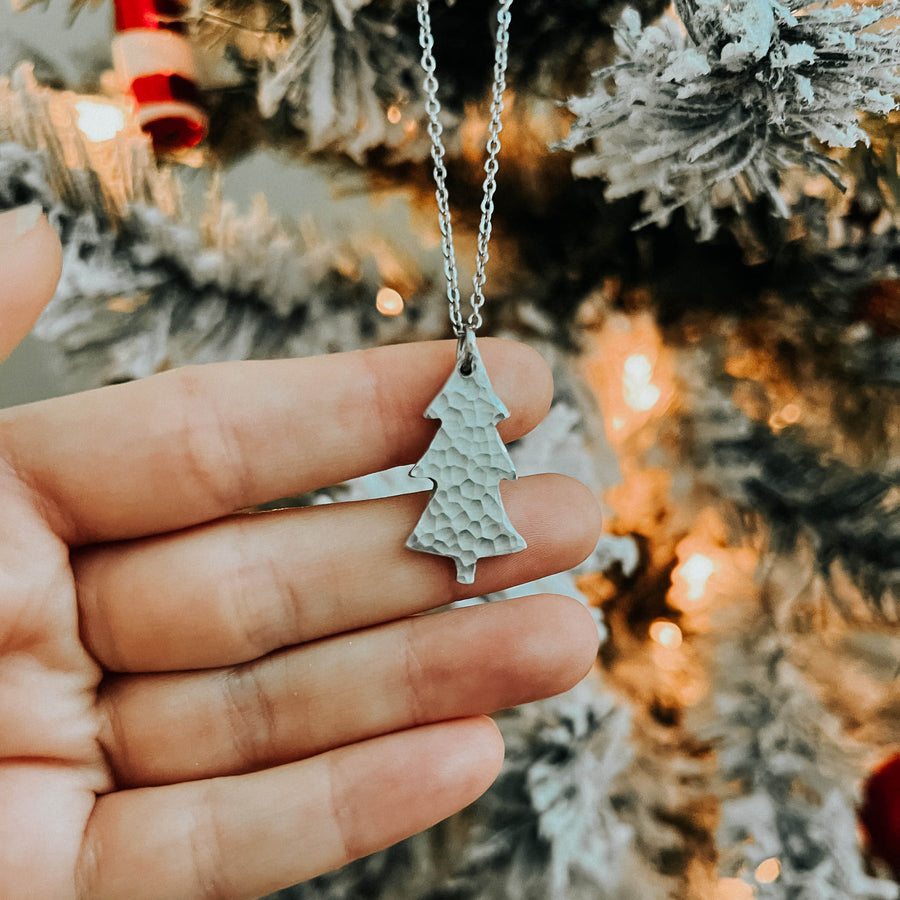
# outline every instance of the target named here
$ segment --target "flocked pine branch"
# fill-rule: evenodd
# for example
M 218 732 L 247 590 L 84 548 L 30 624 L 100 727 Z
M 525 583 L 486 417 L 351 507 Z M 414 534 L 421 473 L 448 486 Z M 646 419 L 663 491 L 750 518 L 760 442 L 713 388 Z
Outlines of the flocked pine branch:
M 60 287 L 36 328 L 38 336 L 56 341 L 72 366 L 90 369 L 98 382 L 139 377 L 165 367 L 220 359 L 306 355 L 385 342 L 404 334 L 413 321 L 405 316 L 390 318 L 377 314 L 373 300 L 380 285 L 378 260 L 369 252 L 315 238 L 305 240 L 273 219 L 260 199 L 249 216 L 239 216 L 231 205 L 211 202 L 203 230 L 178 215 L 178 192 L 168 169 L 158 169 L 145 137 L 126 128 L 115 142 L 108 142 L 106 164 L 93 168 L 90 148 L 75 125 L 72 97 L 38 87 L 24 70 L 11 83 L 0 84 L 0 209 L 36 200 L 48 212 L 64 243 L 64 265 Z M 423 337 L 441 333 L 443 319 L 431 321 L 427 307 L 416 323 Z
M 864 773 L 863 751 L 844 737 L 839 722 L 822 707 L 789 657 L 791 637 L 777 627 L 772 613 L 765 613 L 732 628 L 716 650 L 719 658 L 712 724 L 705 730 L 715 743 L 719 765 L 721 816 L 718 832 L 721 874 L 749 881 L 760 900 L 894 900 L 900 892 L 896 883 L 870 876 L 864 867 L 855 810 L 858 784 Z M 754 877 L 757 867 L 766 860 L 777 861 L 767 876 Z
M 614 809 L 615 780 L 631 758 L 627 743 L 629 716 L 610 694 L 585 681 L 579 688 L 551 701 L 519 708 L 500 720 L 508 752 L 504 769 L 493 790 L 484 798 L 486 830 L 482 840 L 473 846 L 445 887 L 450 895 L 482 900 L 605 900 L 619 897 L 632 836 L 631 828 L 622 822 Z
M 397 27 L 395 19 L 403 0 L 374 3 L 370 0 L 268 0 L 245 3 L 239 0 L 192 0 L 184 3 L 184 17 L 197 52 L 208 51 L 209 70 L 216 70 L 226 58 L 237 65 L 228 68 L 227 82 L 234 82 L 236 67 L 241 89 L 256 89 L 259 114 L 266 120 L 281 115 L 302 137 L 309 150 L 336 150 L 361 161 L 366 152 L 376 147 L 404 145 L 404 155 L 409 155 L 409 133 L 386 118 L 388 107 L 397 103 L 404 108 L 406 120 L 424 118 L 424 105 L 418 101 L 420 80 L 414 35 Z M 103 0 L 70 0 L 73 18 L 85 7 L 99 4 Z M 427 144 L 420 141 L 414 156 L 427 156 Z M 231 118 L 226 105 L 222 107 L 223 118 Z M 37 0 L 25 0 L 27 6 Z
M 398 900 L 587 900 L 620 900 L 627 875 L 632 829 L 621 821 L 615 807 L 615 781 L 631 757 L 628 745 L 629 714 L 611 694 L 585 681 L 579 687 L 559 697 L 521 707 L 497 719 L 507 747 L 503 771 L 490 791 L 469 809 L 432 830 L 317 879 L 276 894 L 277 900 Z
M 402 126 L 389 122 L 386 114 L 391 105 L 403 106 L 407 119 L 421 115 L 418 60 L 411 37 L 400 30 L 394 21 L 396 4 L 376 4 L 368 0 L 289 0 L 283 7 L 280 19 L 289 18 L 290 27 L 278 33 L 278 39 L 266 39 L 265 34 L 256 40 L 232 42 L 232 50 L 241 55 L 256 81 L 258 108 L 264 119 L 283 114 L 288 123 L 305 137 L 309 150 L 334 149 L 348 154 L 359 162 L 371 148 L 402 144 L 408 137 Z M 234 4 L 200 3 L 198 23 L 201 43 L 234 33 L 233 21 L 246 15 L 252 24 L 252 12 L 262 6 L 255 3 L 247 13 Z M 215 54 L 222 54 L 221 42 L 214 41 Z M 420 155 L 427 153 L 424 143 Z
M 832 579 L 840 568 L 856 582 L 875 617 L 900 625 L 900 508 L 891 497 L 896 481 L 877 472 L 856 470 L 840 462 L 823 460 L 812 449 L 787 438 L 775 438 L 767 427 L 759 425 L 743 440 L 721 442 L 714 450 L 721 459 L 730 457 L 740 465 L 754 461 L 760 471 L 744 480 L 744 488 L 749 504 L 760 512 L 770 524 L 773 549 L 785 554 L 796 549 L 798 538 L 805 538 L 814 550 L 818 567 L 825 577 Z M 834 593 L 835 598 L 839 603 L 842 595 Z
M 700 383 L 694 375 L 694 391 L 690 427 L 694 434 L 694 462 L 703 479 L 708 479 L 721 494 L 748 511 L 755 511 L 765 522 L 774 551 L 791 554 L 802 541 L 811 548 L 818 575 L 832 585 L 827 597 L 849 618 L 870 618 L 894 625 L 900 623 L 900 508 L 894 499 L 897 481 L 890 473 L 850 466 L 805 443 L 798 427 L 776 434 L 767 425 L 754 421 L 734 405 L 731 395 L 733 381 Z M 858 591 L 851 604 L 843 601 L 843 592 L 835 589 L 847 575 Z M 711 361 L 699 351 L 692 365 L 705 369 Z
M 99 382 L 140 377 L 167 367 L 215 360 L 306 355 L 386 342 L 404 333 L 406 324 L 377 314 L 373 300 L 378 287 L 375 261 L 357 260 L 350 269 L 370 273 L 371 281 L 346 272 L 349 250 L 328 244 L 306 245 L 299 237 L 288 234 L 259 203 L 249 217 L 240 217 L 227 207 L 214 228 L 211 243 L 202 239 L 196 229 L 151 207 L 135 205 L 115 228 L 96 210 L 72 210 L 50 187 L 45 174 L 46 155 L 9 144 L 0 146 L 0 206 L 35 200 L 41 202 L 64 241 L 63 275 L 57 293 L 36 327 L 36 336 L 56 342 L 73 368 L 88 368 Z M 440 325 L 433 323 L 433 333 L 440 333 Z
M 568 103 L 576 118 L 564 147 L 590 149 L 573 164 L 576 175 L 604 177 L 609 199 L 642 193 L 645 216 L 635 227 L 653 223 L 665 224 L 675 209 L 684 208 L 693 226 L 707 239 L 716 231 L 715 205 L 727 201 L 741 211 L 745 198 L 766 197 L 782 216 L 789 212 L 779 188 L 782 174 L 795 165 L 839 183 L 839 168 L 819 147 L 850 147 L 869 140 L 857 121 L 859 111 L 883 115 L 895 108 L 900 90 L 900 43 L 895 30 L 877 31 L 871 27 L 900 12 L 899 2 L 835 7 L 769 0 L 674 0 L 681 22 L 668 18 L 642 30 L 638 13 L 626 9 L 616 30 L 618 60 L 595 74 L 591 92 Z

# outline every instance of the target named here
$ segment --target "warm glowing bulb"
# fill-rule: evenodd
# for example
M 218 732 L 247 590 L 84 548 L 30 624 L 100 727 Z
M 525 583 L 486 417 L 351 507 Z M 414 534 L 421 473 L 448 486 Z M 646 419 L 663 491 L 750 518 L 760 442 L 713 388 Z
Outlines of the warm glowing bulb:
M 394 289 L 387 287 L 383 287 L 378 292 L 376 296 L 376 307 L 379 312 L 386 316 L 395 316 L 401 314 L 404 308 L 404 302 L 402 296 Z
M 655 385 L 649 384 L 632 393 L 629 405 L 637 411 L 648 411 L 657 403 L 661 395 L 660 391 Z
M 799 405 L 793 402 L 787 404 L 781 409 L 770 416 L 769 420 L 769 424 L 774 430 L 779 431 L 787 425 L 796 423 L 801 417 L 802 411 Z
M 649 633 L 651 639 L 666 649 L 676 649 L 681 646 L 683 639 L 681 629 L 674 623 L 670 621 L 662 619 L 657 619 L 652 622 L 650 626 Z
M 772 883 L 778 878 L 781 872 L 781 866 L 779 860 L 773 857 L 763 860 L 757 867 L 754 874 L 756 880 L 760 883 Z
M 649 359 L 644 354 L 633 354 L 626 359 L 624 365 L 625 374 L 636 380 L 647 382 L 652 374 L 652 366 Z
M 125 126 L 125 118 L 121 109 L 109 103 L 102 103 L 86 100 L 81 100 L 74 105 L 78 113 L 78 128 L 91 142 L 101 142 L 113 139 Z
M 402 118 L 402 113 L 399 107 L 395 105 L 391 105 L 387 111 L 386 116 L 390 124 L 398 124 Z
M 801 413 L 800 407 L 794 403 L 787 403 L 780 412 L 780 417 L 785 423 L 792 424 L 799 420 Z
M 633 354 L 624 361 L 624 375 L 623 380 L 624 398 L 627 405 L 636 411 L 648 411 L 657 403 L 661 395 L 660 389 L 651 383 L 652 365 L 648 357 L 643 354 Z
M 716 566 L 713 560 L 700 553 L 695 553 L 686 560 L 680 570 L 680 574 L 687 585 L 686 598 L 695 601 L 702 598 L 709 578 L 715 570 Z

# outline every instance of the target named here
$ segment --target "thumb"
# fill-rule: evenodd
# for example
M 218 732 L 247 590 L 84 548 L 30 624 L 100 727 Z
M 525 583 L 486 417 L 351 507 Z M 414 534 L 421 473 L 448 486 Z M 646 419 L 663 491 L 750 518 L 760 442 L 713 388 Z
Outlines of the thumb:
M 27 334 L 54 293 L 61 273 L 62 253 L 59 239 L 37 203 L 27 205 L 0 213 L 0 360 L 6 357 Z

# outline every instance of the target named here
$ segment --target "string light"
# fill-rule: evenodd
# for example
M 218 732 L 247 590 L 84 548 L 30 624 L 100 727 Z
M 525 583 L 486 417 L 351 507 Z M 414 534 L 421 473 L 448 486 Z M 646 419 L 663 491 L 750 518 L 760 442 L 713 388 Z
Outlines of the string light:
M 652 366 L 646 355 L 642 354 L 633 354 L 626 359 L 623 366 L 625 373 L 633 379 L 647 381 L 652 373 Z
M 787 403 L 781 411 L 780 415 L 782 420 L 789 424 L 793 424 L 799 420 L 801 413 L 800 407 L 794 403 Z
M 676 649 L 681 646 L 683 640 L 683 636 L 680 628 L 674 623 L 668 620 L 662 619 L 656 619 L 651 624 L 649 630 L 649 635 L 651 639 L 661 646 L 667 649 Z
M 802 410 L 798 404 L 791 402 L 770 416 L 769 421 L 769 425 L 774 430 L 779 431 L 787 425 L 796 423 L 801 418 Z
M 763 860 L 757 867 L 755 871 L 754 876 L 757 882 L 766 884 L 774 882 L 781 875 L 781 865 L 778 859 L 773 857 Z
M 87 100 L 82 100 L 75 103 L 75 108 L 78 113 L 77 128 L 91 141 L 97 143 L 113 139 L 125 126 L 125 118 L 121 109 L 109 103 L 103 103 Z
M 635 411 L 648 411 L 659 401 L 661 394 L 660 389 L 650 382 L 653 370 L 650 360 L 643 354 L 633 354 L 624 361 L 623 391 L 626 404 Z
M 389 316 L 396 316 L 401 314 L 404 309 L 404 302 L 402 296 L 394 289 L 387 287 L 383 287 L 377 292 L 376 299 L 376 308 L 382 315 Z
M 698 601 L 703 597 L 708 579 L 716 569 L 716 565 L 712 559 L 701 553 L 693 553 L 680 568 L 680 575 L 687 585 L 686 599 L 693 601 Z
M 388 122 L 392 124 L 398 124 L 402 118 L 402 112 L 397 105 L 391 105 L 388 109 L 386 115 Z

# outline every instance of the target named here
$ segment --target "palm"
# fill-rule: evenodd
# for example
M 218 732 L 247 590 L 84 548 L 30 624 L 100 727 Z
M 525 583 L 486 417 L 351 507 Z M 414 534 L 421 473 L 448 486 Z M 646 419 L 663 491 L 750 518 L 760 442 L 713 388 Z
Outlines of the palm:
M 508 485 L 503 502 L 530 547 L 516 556 L 484 560 L 474 585 L 458 586 L 449 561 L 405 549 L 404 542 L 426 505 L 421 495 L 252 515 L 235 511 L 418 458 L 435 428 L 420 416 L 453 364 L 453 345 L 413 345 L 322 359 L 207 366 L 6 411 L 0 417 L 0 835 L 0 896 L 54 900 L 250 898 L 308 878 L 423 829 L 474 799 L 496 775 L 502 750 L 495 727 L 482 714 L 564 689 L 584 673 L 596 648 L 596 634 L 585 611 L 573 601 L 545 596 L 421 617 L 416 613 L 573 565 L 594 546 L 597 514 L 584 488 L 566 479 L 541 475 Z M 516 345 L 486 342 L 484 360 L 512 416 L 500 429 L 507 440 L 526 432 L 543 415 L 550 382 L 536 355 Z
M 109 791 L 113 786 L 98 738 L 99 725 L 95 701 L 101 670 L 81 645 L 78 635 L 76 593 L 66 545 L 49 530 L 15 478 L 5 472 L 0 484 L 4 514 L 0 547 L 4 575 L 0 619 L 0 764 L 0 848 L 3 857 L 0 896 L 73 897 L 73 877 L 85 828 L 97 794 Z

